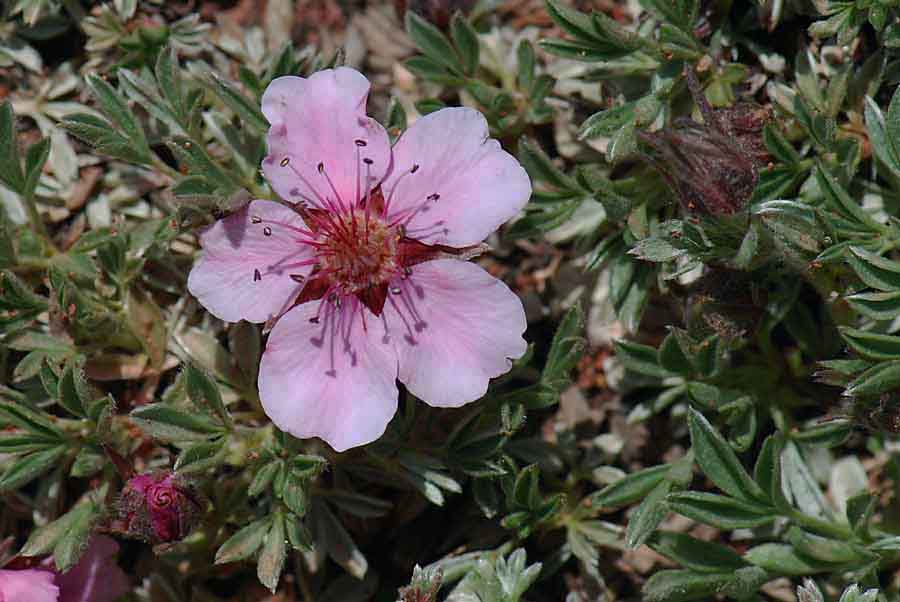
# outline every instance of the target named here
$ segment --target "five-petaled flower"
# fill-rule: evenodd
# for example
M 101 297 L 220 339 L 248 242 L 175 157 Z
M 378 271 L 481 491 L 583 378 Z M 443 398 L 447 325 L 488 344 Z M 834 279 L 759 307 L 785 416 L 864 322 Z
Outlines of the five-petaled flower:
M 418 119 L 391 148 L 386 129 L 364 113 L 370 82 L 349 67 L 320 71 L 307 78 L 288 76 L 274 80 L 263 95 L 262 108 L 271 125 L 263 172 L 285 204 L 259 199 L 201 233 L 203 256 L 189 275 L 188 288 L 211 313 L 226 321 L 274 322 L 261 363 L 259 377 L 260 398 L 267 414 L 278 427 L 298 437 L 320 436 L 339 452 L 378 439 L 397 408 L 398 379 L 415 395 L 435 407 L 457 407 L 484 396 L 490 379 L 508 371 L 512 360 L 524 355 L 526 319 L 520 300 L 501 282 L 467 259 L 478 252 L 484 239 L 523 207 L 532 193 L 529 178 L 517 161 L 488 136 L 487 122 L 479 112 L 466 108 L 447 108 Z

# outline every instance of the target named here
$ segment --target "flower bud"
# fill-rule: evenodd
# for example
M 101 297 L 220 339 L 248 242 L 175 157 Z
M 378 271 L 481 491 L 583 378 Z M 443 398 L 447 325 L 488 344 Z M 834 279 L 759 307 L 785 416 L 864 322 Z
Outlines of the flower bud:
M 768 293 L 748 272 L 707 265 L 702 276 L 686 288 L 688 294 L 685 306 L 685 320 L 687 328 L 693 335 L 704 339 L 711 334 L 718 335 L 720 339 L 727 341 L 738 339 L 747 333 L 756 331 L 765 315 L 763 309 Z
M 850 414 L 856 424 L 872 432 L 894 437 L 900 433 L 900 389 L 883 393 L 879 395 L 850 396 L 851 409 Z
M 467 14 L 475 4 L 475 0 L 394 0 L 394 4 L 397 15 L 402 21 L 407 11 L 412 11 L 443 30 L 448 28 L 452 16 L 457 10 Z
M 422 569 L 419 565 L 415 565 L 413 574 L 410 585 L 399 589 L 400 602 L 436 602 L 437 598 L 443 579 L 443 573 L 442 569 Z
M 187 479 L 170 471 L 158 471 L 151 473 L 145 473 L 131 478 L 126 484 L 119 499 L 117 528 L 125 534 L 156 544 L 177 541 L 187 536 L 200 517 L 203 509 L 202 496 Z
M 655 132 L 639 132 L 639 138 L 653 150 L 647 158 L 666 180 L 688 212 L 717 216 L 734 214 L 744 208 L 750 200 L 758 180 L 758 169 L 770 160 L 762 136 L 763 127 L 769 120 L 769 112 L 762 107 L 748 103 L 739 103 L 725 109 L 713 109 L 709 104 L 693 71 L 686 67 L 685 74 L 689 89 L 703 117 L 703 125 L 689 118 L 676 119 L 674 127 Z

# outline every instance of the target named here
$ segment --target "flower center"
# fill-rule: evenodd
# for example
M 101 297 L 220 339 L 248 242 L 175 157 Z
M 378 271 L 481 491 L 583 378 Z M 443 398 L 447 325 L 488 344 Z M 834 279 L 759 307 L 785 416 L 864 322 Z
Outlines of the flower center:
M 389 296 L 396 296 L 412 315 L 414 301 L 404 296 L 402 282 L 408 280 L 415 264 L 446 256 L 462 257 L 480 245 L 459 249 L 439 244 L 428 245 L 420 240 L 436 232 L 447 232 L 443 219 L 426 226 L 409 228 L 415 216 L 426 211 L 442 197 L 438 192 L 431 193 L 412 206 L 396 211 L 390 209 L 397 183 L 385 194 L 369 171 L 374 160 L 360 155 L 367 142 L 361 139 L 355 141 L 357 153 L 357 191 L 354 199 L 342 199 L 323 162 L 317 164 L 316 171 L 333 194 L 325 193 L 310 182 L 306 174 L 292 165 L 290 156 L 284 155 L 278 163 L 283 168 L 291 170 L 309 189 L 308 197 L 298 188 L 291 189 L 288 202 L 304 221 L 305 227 L 281 225 L 297 235 L 296 242 L 302 246 L 312 248 L 314 257 L 268 267 L 267 272 L 306 267 L 312 268 L 308 274 L 288 274 L 292 280 L 303 285 L 292 306 L 320 299 L 319 312 L 309 322 L 320 323 L 322 308 L 333 305 L 337 309 L 347 300 L 357 299 L 354 307 L 366 307 L 374 316 L 380 316 Z M 263 236 L 272 236 L 274 223 L 252 214 L 251 224 L 263 224 Z M 414 163 L 397 180 L 416 174 L 420 166 Z M 253 282 L 260 282 L 263 278 L 262 270 L 254 269 Z M 415 316 L 416 329 L 424 323 Z M 265 160 L 272 164 L 276 159 L 271 156 Z M 278 316 L 273 316 L 267 324 L 273 324 Z M 390 300 L 392 307 L 398 302 Z
M 320 274 L 328 278 L 339 294 L 352 295 L 369 288 L 388 282 L 398 274 L 402 268 L 399 259 L 399 244 L 402 237 L 401 228 L 390 226 L 377 217 L 360 208 L 355 207 L 342 214 L 332 216 L 321 229 L 321 245 L 318 251 L 321 269 Z

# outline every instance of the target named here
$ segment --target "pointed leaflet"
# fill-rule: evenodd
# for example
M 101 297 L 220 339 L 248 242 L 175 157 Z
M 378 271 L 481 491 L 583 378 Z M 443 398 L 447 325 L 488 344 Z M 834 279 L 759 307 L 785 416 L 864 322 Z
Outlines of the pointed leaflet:
M 262 544 L 271 526 L 271 517 L 264 517 L 244 527 L 235 533 L 219 547 L 215 557 L 215 564 L 234 562 L 247 558 L 254 554 Z
M 192 363 L 188 363 L 184 369 L 186 389 L 191 400 L 197 408 L 212 413 L 230 430 L 233 425 L 232 419 L 225 405 L 217 385 L 211 376 L 203 370 Z
M 275 515 L 259 556 L 257 567 L 257 575 L 261 583 L 274 593 L 276 590 L 286 557 L 286 535 L 283 515 L 279 511 Z
M 702 414 L 691 407 L 688 418 L 692 444 L 697 462 L 705 474 L 722 490 L 732 496 L 748 502 L 769 504 L 769 496 L 750 477 L 725 439 L 713 428 Z
M 11 104 L 5 101 L 0 107 L 0 183 L 16 193 L 22 193 L 24 189 L 25 178 L 20 164 L 16 140 L 14 116 Z

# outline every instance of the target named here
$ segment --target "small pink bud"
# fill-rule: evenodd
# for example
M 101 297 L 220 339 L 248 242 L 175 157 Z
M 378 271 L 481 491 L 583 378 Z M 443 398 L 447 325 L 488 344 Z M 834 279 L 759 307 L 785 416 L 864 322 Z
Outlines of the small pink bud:
M 199 518 L 203 508 L 202 496 L 186 478 L 169 471 L 159 471 L 135 476 L 129 480 L 122 491 L 118 506 L 119 520 L 118 528 L 128 535 L 140 538 L 155 544 L 177 541 L 187 536 Z

